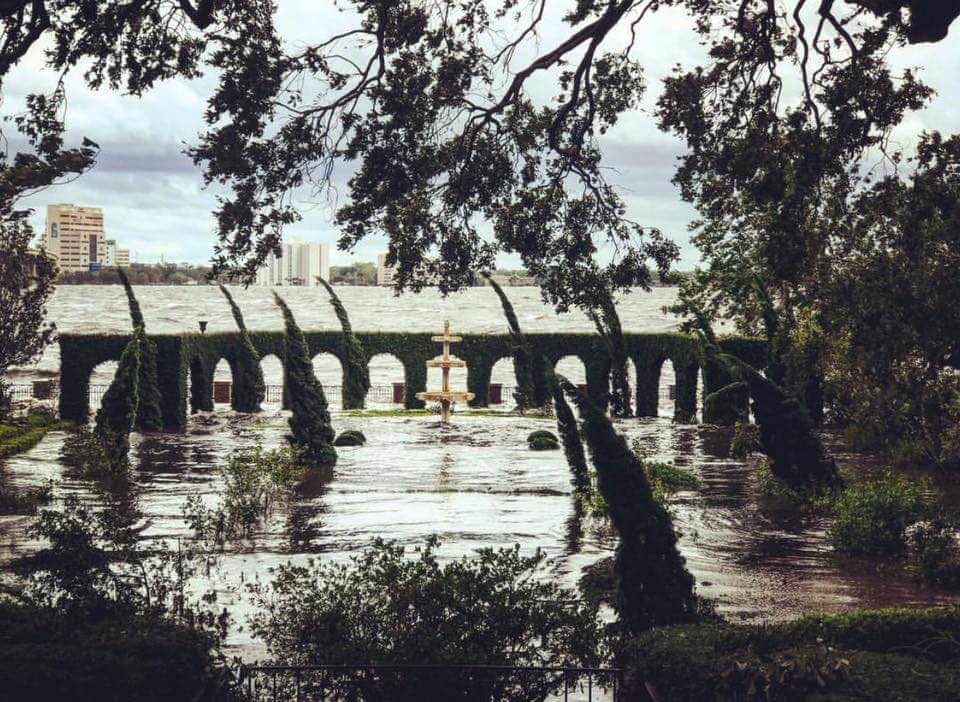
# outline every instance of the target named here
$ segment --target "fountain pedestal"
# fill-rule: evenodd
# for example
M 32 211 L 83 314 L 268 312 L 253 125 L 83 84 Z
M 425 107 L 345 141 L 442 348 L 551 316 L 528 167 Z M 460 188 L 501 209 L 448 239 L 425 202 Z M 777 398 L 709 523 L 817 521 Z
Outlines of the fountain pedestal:
M 443 335 L 430 337 L 432 341 L 444 344 L 441 358 L 431 360 L 427 362 L 427 366 L 440 368 L 442 373 L 442 383 L 440 392 L 421 392 L 416 394 L 417 398 L 426 402 L 439 401 L 441 406 L 441 423 L 449 423 L 450 408 L 453 402 L 459 401 L 466 402 L 474 398 L 474 393 L 451 391 L 449 385 L 449 374 L 450 368 L 466 368 L 466 364 L 463 360 L 450 358 L 450 344 L 462 342 L 462 337 L 451 335 L 449 319 L 444 322 L 444 330 Z

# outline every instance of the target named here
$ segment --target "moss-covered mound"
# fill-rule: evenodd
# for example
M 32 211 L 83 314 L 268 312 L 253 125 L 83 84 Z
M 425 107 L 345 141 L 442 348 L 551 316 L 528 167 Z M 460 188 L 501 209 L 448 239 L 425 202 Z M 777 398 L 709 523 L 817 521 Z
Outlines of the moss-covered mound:
M 528 442 L 529 448 L 534 451 L 555 450 L 559 450 L 560 445 L 557 439 L 544 436 L 540 436 L 533 439 Z
M 213 699 L 212 691 L 218 687 L 212 671 L 211 641 L 199 632 L 158 619 L 143 617 L 125 617 L 93 621 L 60 615 L 48 610 L 0 602 L 0 698 L 7 700 L 95 700 L 106 702 L 137 700 L 142 702 L 201 699 Z
M 558 442 L 559 440 L 557 436 L 552 432 L 548 430 L 537 430 L 532 432 L 528 435 L 527 440 L 530 443 L 538 439 L 548 439 L 554 442 Z
M 366 437 L 360 430 L 346 430 L 337 436 L 334 442 L 334 446 L 340 447 L 343 446 L 358 446 L 366 444 Z
M 653 629 L 635 638 L 623 655 L 633 686 L 647 682 L 661 698 L 679 702 L 744 699 L 807 700 L 920 700 L 943 701 L 960 699 L 960 608 L 939 608 L 927 610 L 891 609 L 805 617 L 790 623 L 761 627 L 716 623 L 683 625 Z M 756 690 L 767 690 L 767 696 L 756 697 Z

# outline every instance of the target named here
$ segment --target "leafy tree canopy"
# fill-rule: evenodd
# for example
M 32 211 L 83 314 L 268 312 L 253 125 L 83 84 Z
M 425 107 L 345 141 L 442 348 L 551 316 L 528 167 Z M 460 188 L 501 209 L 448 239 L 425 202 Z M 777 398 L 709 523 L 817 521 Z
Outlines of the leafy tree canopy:
M 691 138 L 692 153 L 683 173 L 684 189 L 720 206 L 723 174 L 733 175 L 730 186 L 763 204 L 779 193 L 791 194 L 786 220 L 789 224 L 812 207 L 798 183 L 850 177 L 837 167 L 877 141 L 904 111 L 920 104 L 928 92 L 910 74 L 895 82 L 883 58 L 892 43 L 941 40 L 958 10 L 955 3 L 924 3 L 917 0 L 861 0 L 773 3 L 762 0 L 582 0 L 562 6 L 542 0 L 458 0 L 452 3 L 354 0 L 341 6 L 354 24 L 342 33 L 319 32 L 315 40 L 287 46 L 277 29 L 269 0 L 148 0 L 144 2 L 15 0 L 0 3 L 0 80 L 43 37 L 49 67 L 61 74 L 81 66 L 88 84 L 140 95 L 161 80 L 214 70 L 220 79 L 205 111 L 209 127 L 190 152 L 209 180 L 230 187 L 218 210 L 219 241 L 214 261 L 217 271 L 249 277 L 279 242 L 283 226 L 299 218 L 291 194 L 302 187 L 321 192 L 330 186 L 334 163 L 353 162 L 348 201 L 338 210 L 342 247 L 349 250 L 373 231 L 389 235 L 388 262 L 397 266 L 397 287 L 415 289 L 436 275 L 444 292 L 470 283 L 474 270 L 492 267 L 497 252 L 516 252 L 556 305 L 591 305 L 598 290 L 650 283 L 649 262 L 665 269 L 678 250 L 662 233 L 625 218 L 625 205 L 604 174 L 598 137 L 636 106 L 645 84 L 633 47 L 643 41 L 644 17 L 665 7 L 685 8 L 710 47 L 712 66 L 679 75 L 668 84 L 663 123 Z M 30 95 L 27 114 L 17 124 L 34 151 L 5 162 L 4 190 L 18 192 L 90 167 L 96 144 L 66 150 L 62 138 L 65 96 L 60 86 L 50 96 Z M 798 106 L 782 107 L 780 97 L 789 78 L 802 78 L 805 97 Z M 792 145 L 810 156 L 773 169 L 759 166 Z M 553 44 L 541 43 L 540 29 L 559 18 L 568 28 L 566 36 Z M 531 86 L 543 75 L 553 80 L 557 91 L 544 99 Z M 615 254 L 607 264 L 596 260 L 599 246 L 612 243 Z

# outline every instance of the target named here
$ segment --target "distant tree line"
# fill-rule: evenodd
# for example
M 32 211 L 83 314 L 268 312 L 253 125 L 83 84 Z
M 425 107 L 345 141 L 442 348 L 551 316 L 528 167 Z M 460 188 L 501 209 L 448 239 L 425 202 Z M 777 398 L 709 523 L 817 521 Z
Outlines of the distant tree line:
M 210 284 L 210 267 L 193 265 L 188 263 L 142 264 L 134 263 L 125 269 L 130 283 L 134 285 L 146 285 L 151 284 L 174 285 L 199 284 Z M 120 285 L 121 281 L 116 268 L 105 268 L 99 271 L 61 272 L 56 282 L 61 285 L 86 284 Z

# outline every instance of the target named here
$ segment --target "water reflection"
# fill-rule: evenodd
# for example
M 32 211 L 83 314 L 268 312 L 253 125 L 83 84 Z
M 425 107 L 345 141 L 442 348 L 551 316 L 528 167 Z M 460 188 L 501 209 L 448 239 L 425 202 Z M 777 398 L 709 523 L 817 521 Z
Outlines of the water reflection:
M 269 569 L 287 561 L 301 562 L 313 557 L 342 562 L 377 536 L 415 546 L 435 532 L 442 540 L 441 558 L 459 557 L 481 547 L 519 544 L 525 554 L 541 547 L 548 556 L 549 574 L 572 588 L 585 568 L 611 555 L 617 542 L 610 529 L 578 511 L 562 451 L 530 452 L 525 438 L 533 429 L 554 428 L 551 420 L 523 417 L 480 416 L 460 411 L 449 428 L 430 417 L 355 417 L 334 413 L 337 430 L 361 429 L 369 439 L 366 445 L 344 449 L 334 470 L 305 481 L 250 540 L 226 544 L 206 582 L 196 584 L 199 592 L 211 586 L 221 603 L 234 608 L 238 621 L 244 621 L 243 583 L 270 578 Z M 672 461 L 696 472 L 702 487 L 677 493 L 674 502 L 681 549 L 703 595 L 716 599 L 719 611 L 730 618 L 757 621 L 788 618 L 810 609 L 836 610 L 855 606 L 926 605 L 951 601 L 953 597 L 922 585 L 902 569 L 836 556 L 827 543 L 823 523 L 815 517 L 785 518 L 758 503 L 754 463 L 726 456 L 727 429 L 673 424 L 667 417 L 619 422 L 629 440 L 637 439 L 653 460 Z M 60 459 L 63 434 L 50 434 L 36 448 L 0 464 L 0 478 L 9 489 L 26 490 L 52 478 L 58 481 L 58 497 L 73 492 L 92 502 L 112 501 L 145 535 L 176 539 L 191 538 L 180 509 L 194 491 L 214 500 L 223 483 L 218 468 L 232 449 L 259 441 L 268 449 L 285 443 L 286 415 L 277 412 L 256 416 L 220 412 L 195 415 L 183 434 L 158 434 L 134 437 L 132 480 L 125 484 L 94 483 L 75 474 Z M 0 521 L 0 559 L 6 560 L 31 548 L 27 517 L 1 516 Z M 840 451 L 840 463 L 850 470 L 877 470 L 874 461 Z M 260 650 L 239 630 L 230 641 L 250 653 Z

